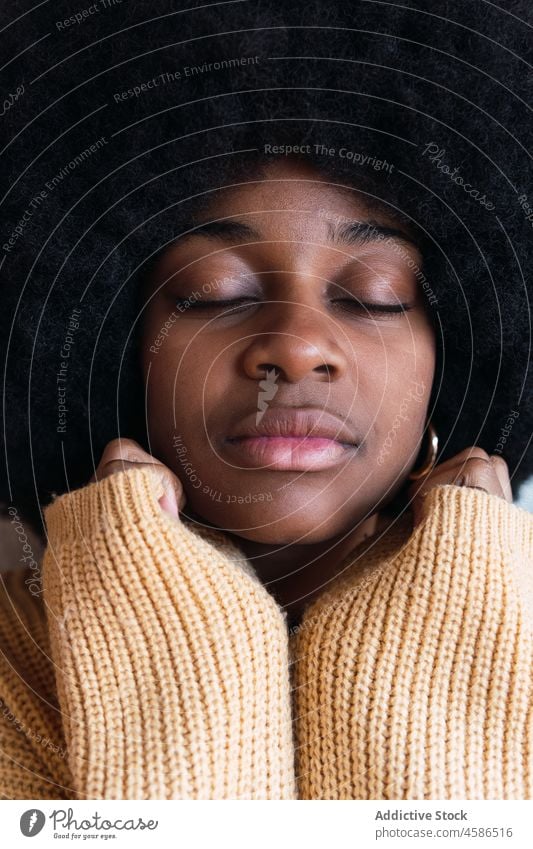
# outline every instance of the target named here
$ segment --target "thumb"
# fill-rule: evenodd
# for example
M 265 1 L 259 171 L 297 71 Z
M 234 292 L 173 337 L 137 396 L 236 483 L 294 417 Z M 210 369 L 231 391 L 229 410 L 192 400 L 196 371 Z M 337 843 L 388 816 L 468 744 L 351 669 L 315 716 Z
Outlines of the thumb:
M 159 503 L 162 509 L 163 510 L 175 518 L 179 518 L 179 510 L 175 490 L 172 488 L 168 488 L 164 495 L 159 499 Z
M 186 501 L 182 485 L 178 478 L 169 469 L 154 467 L 153 470 L 158 483 L 158 502 L 162 510 L 163 510 L 175 518 L 179 518 L 179 512 L 185 508 Z

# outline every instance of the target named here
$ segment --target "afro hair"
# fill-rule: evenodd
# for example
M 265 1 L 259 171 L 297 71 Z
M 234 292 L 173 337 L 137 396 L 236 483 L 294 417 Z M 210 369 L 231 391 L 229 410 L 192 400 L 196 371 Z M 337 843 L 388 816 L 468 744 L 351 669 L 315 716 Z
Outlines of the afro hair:
M 107 442 L 120 434 L 144 442 L 144 400 L 138 355 L 138 335 L 143 316 L 142 281 L 154 260 L 171 241 L 193 226 L 199 211 L 224 186 L 256 179 L 277 145 L 310 145 L 306 158 L 324 172 L 332 183 L 361 191 L 368 202 L 409 224 L 420 236 L 438 339 L 438 368 L 429 412 L 440 436 L 440 462 L 473 444 L 503 456 L 508 463 L 514 492 L 533 469 L 531 438 L 533 428 L 530 285 L 532 219 L 531 168 L 527 94 L 527 0 L 508 0 L 503 8 L 488 2 L 406 0 L 400 5 L 374 0 L 283 2 L 232 0 L 216 4 L 98 0 L 74 11 L 68 2 L 33 4 L 12 0 L 0 10 L 0 30 L 4 45 L 2 139 L 0 268 L 2 292 L 3 438 L 0 498 L 41 528 L 41 508 L 56 494 L 86 484 Z

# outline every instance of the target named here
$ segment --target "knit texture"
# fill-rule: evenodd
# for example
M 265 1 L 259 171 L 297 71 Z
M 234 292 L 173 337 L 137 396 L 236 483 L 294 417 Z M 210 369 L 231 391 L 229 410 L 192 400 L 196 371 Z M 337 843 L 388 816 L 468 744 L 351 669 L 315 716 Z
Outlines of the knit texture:
M 158 506 L 162 486 L 149 469 L 126 471 L 56 499 L 45 511 L 49 538 L 42 565 L 42 595 L 30 595 L 24 569 L 0 576 L 0 794 L 3 798 L 186 799 L 530 799 L 533 781 L 533 519 L 526 511 L 480 490 L 440 485 L 426 495 L 423 521 L 413 533 L 407 514 L 382 536 L 375 535 L 348 554 L 338 574 L 306 610 L 298 627 L 289 632 L 285 615 L 237 547 L 223 533 L 168 516 Z
M 531 799 L 533 780 L 533 518 L 523 510 L 479 490 L 444 485 L 431 490 L 425 500 L 425 520 L 402 546 L 400 530 L 391 533 L 384 547 L 367 553 L 364 563 L 346 574 L 308 609 L 295 646 L 295 699 L 298 728 L 297 768 L 302 798 L 320 799 Z

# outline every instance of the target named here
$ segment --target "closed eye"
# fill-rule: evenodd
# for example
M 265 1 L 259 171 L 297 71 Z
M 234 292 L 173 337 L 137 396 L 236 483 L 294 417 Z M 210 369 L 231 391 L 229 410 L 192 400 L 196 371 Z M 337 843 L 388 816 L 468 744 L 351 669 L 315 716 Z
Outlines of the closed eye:
M 258 298 L 242 297 L 233 299 L 223 300 L 178 299 L 175 303 L 179 311 L 184 313 L 189 310 L 216 311 L 223 311 L 225 315 L 243 311 L 261 302 Z M 365 302 L 352 298 L 335 299 L 330 303 L 341 305 L 341 309 L 365 315 L 372 314 L 388 315 L 392 316 L 406 312 L 413 308 L 409 303 L 397 303 L 385 304 Z
M 243 297 L 228 300 L 203 300 L 189 299 L 179 299 L 175 302 L 177 307 L 181 312 L 185 312 L 190 309 L 200 310 L 222 310 L 233 313 L 239 311 L 239 307 L 244 308 L 261 301 L 247 297 Z
M 389 304 L 363 302 L 357 299 L 348 298 L 336 299 L 331 303 L 341 304 L 343 309 L 354 311 L 365 314 L 373 314 L 394 315 L 404 313 L 413 308 L 409 303 L 398 302 Z

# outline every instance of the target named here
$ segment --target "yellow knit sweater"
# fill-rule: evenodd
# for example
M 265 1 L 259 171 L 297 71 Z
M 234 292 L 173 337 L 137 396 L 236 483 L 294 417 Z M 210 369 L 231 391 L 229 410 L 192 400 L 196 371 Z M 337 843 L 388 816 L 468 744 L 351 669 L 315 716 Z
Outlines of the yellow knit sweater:
M 424 520 L 413 532 L 407 515 L 359 557 L 360 546 L 346 556 L 345 568 L 307 609 L 296 632 L 288 631 L 286 616 L 256 576 L 251 564 L 224 534 L 169 517 L 159 507 L 160 486 L 148 469 L 133 469 L 58 498 L 45 510 L 49 539 L 43 562 L 42 593 L 32 596 L 27 571 L 12 571 L 0 579 L 0 794 L 3 798 L 110 799 L 498 799 L 530 799 L 533 785 L 533 518 L 522 509 L 479 490 L 441 484 L 426 496 Z

